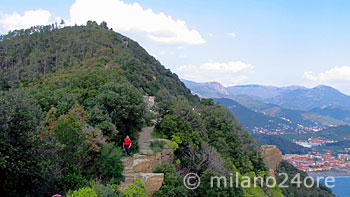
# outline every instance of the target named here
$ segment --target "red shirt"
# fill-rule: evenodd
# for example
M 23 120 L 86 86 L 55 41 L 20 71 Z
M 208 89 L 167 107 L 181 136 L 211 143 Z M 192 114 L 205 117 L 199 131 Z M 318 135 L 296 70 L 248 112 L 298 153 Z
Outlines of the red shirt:
M 129 139 L 124 139 L 124 145 L 130 145 L 131 144 L 131 140 Z

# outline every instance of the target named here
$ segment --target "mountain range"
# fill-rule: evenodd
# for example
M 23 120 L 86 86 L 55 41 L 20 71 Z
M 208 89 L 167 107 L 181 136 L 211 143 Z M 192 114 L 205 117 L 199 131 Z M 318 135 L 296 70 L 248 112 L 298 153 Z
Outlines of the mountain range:
M 242 85 L 238 86 L 230 86 L 225 89 L 232 95 L 247 95 L 261 100 L 268 103 L 273 103 L 285 108 L 297 110 L 304 110 L 308 111 L 314 108 L 330 106 L 350 106 L 350 96 L 346 95 L 335 89 L 329 86 L 321 85 L 317 86 L 313 88 L 308 88 L 301 86 L 276 87 L 274 86 L 249 85 Z
M 228 98 L 251 110 L 251 113 L 261 112 L 261 113 L 252 117 L 260 117 L 258 121 L 255 118 L 254 125 L 244 125 L 248 128 L 252 128 L 265 119 L 270 119 L 273 117 L 282 118 L 291 122 L 297 124 L 312 128 L 319 128 L 331 126 L 350 124 L 350 97 L 331 87 L 325 86 L 319 86 L 310 89 L 300 86 L 278 87 L 271 86 L 251 85 L 245 85 L 225 87 L 217 82 L 196 83 L 192 81 L 182 80 L 191 90 L 193 93 L 202 97 L 217 98 Z M 238 113 L 238 109 L 235 110 L 236 115 L 240 121 L 244 122 L 246 117 L 244 116 L 240 117 L 240 114 L 246 114 L 246 109 L 239 108 L 245 112 Z M 268 117 L 260 118 L 264 115 Z

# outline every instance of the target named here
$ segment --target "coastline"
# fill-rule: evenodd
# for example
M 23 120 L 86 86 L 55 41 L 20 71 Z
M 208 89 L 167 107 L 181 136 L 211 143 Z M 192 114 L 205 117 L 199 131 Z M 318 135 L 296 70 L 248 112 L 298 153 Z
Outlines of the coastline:
M 332 177 L 330 176 L 335 177 L 350 177 L 350 173 L 349 172 L 333 171 L 322 171 L 320 172 L 307 172 L 307 173 L 309 176 L 314 178 L 319 177 Z

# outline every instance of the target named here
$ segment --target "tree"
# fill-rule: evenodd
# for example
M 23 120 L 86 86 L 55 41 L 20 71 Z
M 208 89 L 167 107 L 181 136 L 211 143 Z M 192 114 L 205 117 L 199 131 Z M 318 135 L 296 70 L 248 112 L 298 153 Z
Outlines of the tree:
M 209 106 L 215 105 L 214 104 L 214 100 L 210 98 L 202 98 L 200 101 L 202 105 Z
M 107 23 L 104 21 L 102 21 L 100 25 L 102 27 L 106 29 L 108 29 Z
M 38 130 L 43 116 L 39 108 L 21 91 L 0 92 L 0 126 L 1 130 L 0 135 L 0 176 L 4 178 L 0 178 L 0 189 L 3 195 L 8 196 L 18 195 L 23 196 L 37 192 L 39 196 L 40 194 L 39 188 L 46 184 L 42 182 L 44 175 L 41 171 L 41 157 L 36 150 L 38 145 L 37 128 Z
M 60 24 L 60 25 L 64 25 L 65 23 L 65 22 L 62 18 Z
M 117 138 L 111 139 L 119 144 L 126 135 L 129 135 L 133 140 L 133 147 L 137 148 L 138 133 L 142 128 L 144 124 L 144 120 L 143 119 L 145 111 L 145 105 L 143 101 L 143 97 L 140 91 L 130 85 L 126 83 L 121 84 L 117 83 L 107 83 L 99 89 L 99 93 L 96 99 L 97 106 L 108 114 L 112 122 L 116 127 L 119 132 Z

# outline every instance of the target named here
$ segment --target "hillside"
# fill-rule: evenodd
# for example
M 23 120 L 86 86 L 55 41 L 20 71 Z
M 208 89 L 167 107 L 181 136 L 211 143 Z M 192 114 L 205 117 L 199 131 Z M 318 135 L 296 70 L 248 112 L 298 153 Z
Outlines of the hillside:
M 90 21 L 87 26 L 81 26 L 67 27 L 60 29 L 53 25 L 33 27 L 29 29 L 14 31 L 6 35 L 0 37 L 0 60 L 1 64 L 0 83 L 6 90 L 10 87 L 25 87 L 42 81 L 41 76 L 62 70 L 62 74 L 69 75 L 68 70 L 72 73 L 77 72 L 83 72 L 91 68 L 103 70 L 111 70 L 120 72 L 134 86 L 141 89 L 149 95 L 155 95 L 159 89 L 167 89 L 171 95 L 182 95 L 192 101 L 197 100 L 178 78 L 176 74 L 172 73 L 169 69 L 165 69 L 156 59 L 148 54 L 137 42 L 133 41 L 126 37 L 109 30 L 107 26 L 99 26 L 95 23 Z
M 346 140 L 350 140 L 350 125 L 340 125 L 342 126 L 331 127 L 323 130 L 314 134 L 314 136 L 321 137 L 325 137 L 329 139 L 334 139 L 339 141 Z
M 269 116 L 262 113 L 253 111 L 234 101 L 230 99 L 222 98 L 218 98 L 220 99 L 214 99 L 216 103 L 217 102 L 221 104 L 231 111 L 243 126 L 246 129 L 251 132 L 253 132 L 253 130 L 258 130 L 254 132 L 257 132 L 261 130 L 265 130 L 265 129 L 271 132 L 278 131 L 289 133 L 294 133 L 298 131 L 298 126 L 295 124 L 289 122 L 280 118 L 274 117 Z
M 311 109 L 310 112 L 312 112 L 317 113 L 322 115 L 331 117 L 336 119 L 339 120 L 343 121 L 350 124 L 350 107 L 332 106 L 327 106 L 329 107 L 315 108 Z
M 339 154 L 348 154 L 348 151 L 345 151 L 345 148 L 349 148 L 350 146 L 350 140 L 344 140 L 334 143 L 330 143 L 325 145 L 321 147 L 316 147 L 316 150 L 320 152 L 324 152 L 331 151 L 332 153 Z

